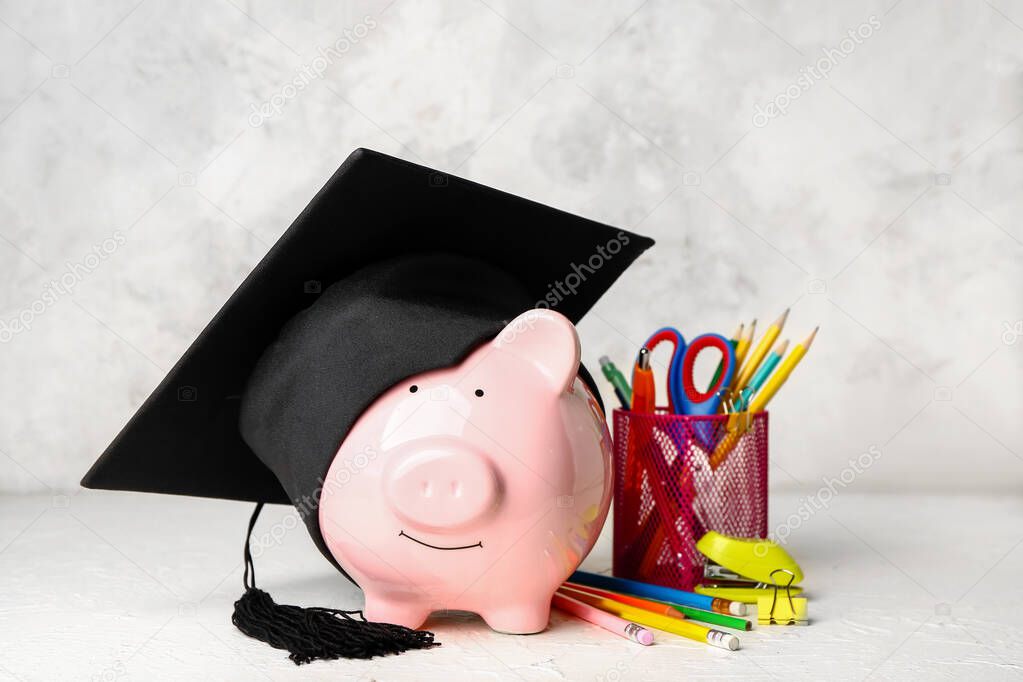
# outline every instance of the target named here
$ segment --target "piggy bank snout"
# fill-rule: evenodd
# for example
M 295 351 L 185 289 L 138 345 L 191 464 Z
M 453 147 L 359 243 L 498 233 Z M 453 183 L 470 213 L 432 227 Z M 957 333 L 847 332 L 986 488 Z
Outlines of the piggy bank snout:
M 418 448 L 394 460 L 385 475 L 385 491 L 390 507 L 408 524 L 424 529 L 435 530 L 463 527 L 482 518 L 495 508 L 499 500 L 499 482 L 497 472 L 485 456 L 456 446 L 443 444 L 438 446 Z

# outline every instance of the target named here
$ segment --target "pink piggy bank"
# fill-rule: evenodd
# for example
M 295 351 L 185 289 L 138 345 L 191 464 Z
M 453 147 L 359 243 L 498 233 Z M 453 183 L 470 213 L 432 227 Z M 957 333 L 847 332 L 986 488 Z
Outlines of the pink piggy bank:
M 578 375 L 580 356 L 578 333 L 568 319 L 553 311 L 532 310 L 517 317 L 492 341 L 476 349 L 460 365 L 411 377 L 380 396 L 360 417 L 339 448 L 324 481 L 318 513 L 325 546 L 364 590 L 366 619 L 419 628 L 432 611 L 454 609 L 476 612 L 496 631 L 520 634 L 540 632 L 547 627 L 552 594 L 591 550 L 609 511 L 612 475 L 610 438 L 600 406 Z

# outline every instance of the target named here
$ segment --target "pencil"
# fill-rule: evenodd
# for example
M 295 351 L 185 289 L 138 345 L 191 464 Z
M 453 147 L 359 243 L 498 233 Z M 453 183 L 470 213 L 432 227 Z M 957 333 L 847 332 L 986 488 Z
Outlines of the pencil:
M 763 410 L 785 382 L 807 352 L 819 330 L 818 326 L 804 341 L 796 345 L 790 353 L 785 357 L 760 391 L 755 394 L 748 410 L 751 415 Z M 739 441 L 742 435 L 740 431 L 729 431 L 719 443 L 708 460 L 712 470 L 716 470 Z
M 739 391 L 746 386 L 760 365 L 766 355 L 779 336 L 791 309 L 786 309 L 778 319 L 769 326 L 761 340 L 749 354 L 748 358 L 743 365 L 735 384 L 735 390 Z
M 560 589 L 572 592 L 579 592 L 597 597 L 614 600 L 623 604 L 645 609 L 652 612 L 667 616 L 681 619 L 685 617 L 683 613 L 674 609 L 670 605 L 659 602 L 601 589 L 570 582 L 566 582 Z
M 582 593 L 574 593 L 579 601 L 591 605 L 638 624 L 653 628 L 723 649 L 734 651 L 740 648 L 739 639 L 735 635 L 684 620 L 659 614 L 611 600 Z
M 789 344 L 789 340 L 784 340 L 778 342 L 768 355 L 757 371 L 743 388 L 744 391 L 748 389 L 751 395 L 759 390 L 763 385 L 784 356 Z
M 744 327 L 744 323 L 740 323 L 736 330 L 730 338 L 729 343 L 734 351 L 737 347 L 740 338 L 741 338 Z M 723 356 L 717 367 L 709 385 L 710 386 L 715 386 L 724 369 L 725 358 Z
M 755 318 L 749 328 L 740 338 L 734 352 L 736 368 L 741 367 L 754 337 L 757 321 Z M 739 372 L 735 372 L 729 387 L 730 391 L 734 392 L 739 374 Z
M 552 599 L 552 604 L 559 609 L 620 636 L 646 646 L 653 644 L 654 640 L 653 633 L 641 626 L 606 611 L 602 610 L 561 593 L 555 593 Z
M 573 590 L 580 591 L 621 602 L 625 604 L 642 608 L 671 617 L 687 617 L 693 620 L 740 630 L 749 631 L 752 627 L 751 621 L 738 617 L 694 608 L 673 603 L 643 599 L 615 592 L 568 582 L 563 586 Z
M 746 605 L 742 603 L 648 583 L 580 571 L 576 571 L 567 579 L 571 582 L 649 599 L 678 603 L 698 609 L 741 616 L 746 615 Z
M 754 397 L 750 407 L 751 412 L 761 411 L 768 403 L 786 381 L 812 345 L 819 328 L 818 326 L 804 341 L 796 345 L 793 349 L 782 361 L 776 370 L 763 387 Z
M 676 609 L 684 615 L 692 620 L 739 630 L 748 631 L 752 629 L 752 624 L 749 620 L 730 615 L 707 611 L 702 610 L 677 604 L 671 604 L 672 608 Z

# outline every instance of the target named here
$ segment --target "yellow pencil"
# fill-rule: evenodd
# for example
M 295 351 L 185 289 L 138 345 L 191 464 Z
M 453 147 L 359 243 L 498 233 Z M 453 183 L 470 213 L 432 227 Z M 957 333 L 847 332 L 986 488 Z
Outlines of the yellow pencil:
M 741 367 L 744 359 L 755 335 L 755 331 L 757 320 L 754 318 L 750 326 L 740 338 L 734 352 L 736 367 Z M 739 372 L 735 372 L 729 386 L 730 391 L 734 392 Z
M 748 358 L 743 365 L 735 384 L 735 390 L 740 391 L 746 386 L 779 336 L 785 324 L 790 310 L 786 309 L 780 317 L 773 323 L 768 328 L 758 344 L 750 353 Z
M 612 600 L 584 593 L 572 591 L 567 593 L 573 598 L 640 625 L 657 629 L 723 649 L 735 651 L 740 648 L 739 639 L 733 634 L 710 628 L 685 620 L 667 616 Z
M 745 324 L 741 322 L 735 331 L 732 336 L 731 334 L 730 340 L 735 342 L 737 347 L 739 341 L 742 336 L 744 330 Z
M 749 407 L 750 415 L 762 411 L 786 381 L 791 373 L 808 351 L 819 329 L 818 326 L 804 341 L 796 345 L 793 349 L 781 362 L 761 390 L 756 393 Z M 743 432 L 730 430 L 719 443 L 709 458 L 709 463 L 712 469 L 717 469 L 741 438 Z
M 811 346 L 820 327 L 818 327 L 802 342 L 796 345 L 790 353 L 785 357 L 764 386 L 754 397 L 750 407 L 750 412 L 762 411 L 768 403 L 786 381 L 794 369 L 805 355 Z

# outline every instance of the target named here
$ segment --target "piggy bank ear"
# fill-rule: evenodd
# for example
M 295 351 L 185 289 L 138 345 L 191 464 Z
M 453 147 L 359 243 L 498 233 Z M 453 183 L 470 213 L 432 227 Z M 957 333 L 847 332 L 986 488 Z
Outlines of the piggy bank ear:
M 528 362 L 539 371 L 556 393 L 560 394 L 570 387 L 578 373 L 580 361 L 580 342 L 574 325 L 562 314 L 545 309 L 534 309 L 521 314 L 506 326 L 494 341 L 496 348 Z

